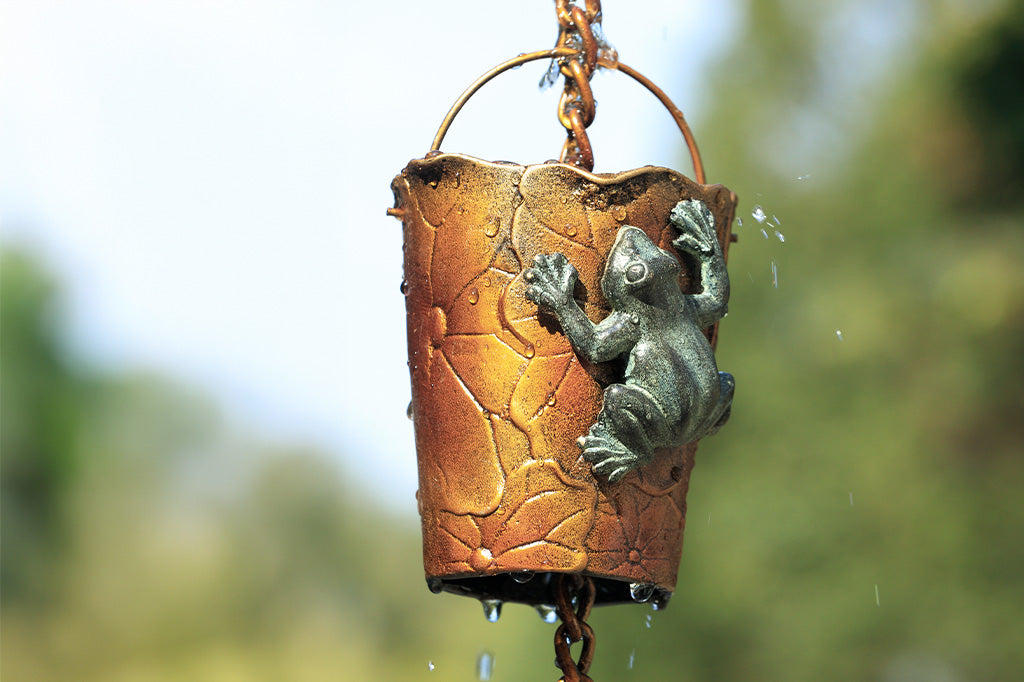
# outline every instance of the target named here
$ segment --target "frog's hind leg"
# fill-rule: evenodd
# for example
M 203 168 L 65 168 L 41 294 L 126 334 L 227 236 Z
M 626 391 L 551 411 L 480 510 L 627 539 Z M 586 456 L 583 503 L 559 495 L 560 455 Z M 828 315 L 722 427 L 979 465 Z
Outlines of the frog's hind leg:
M 603 407 L 597 422 L 579 442 L 586 460 L 593 463 L 593 472 L 598 475 L 607 475 L 609 482 L 615 482 L 631 471 L 649 462 L 653 457 L 654 449 L 671 440 L 670 428 L 663 411 L 648 392 L 634 385 L 615 384 L 605 390 Z
M 731 414 L 731 409 L 735 388 L 735 381 L 732 375 L 726 372 L 719 372 L 720 388 L 720 395 L 719 400 L 714 411 L 709 419 L 710 427 L 706 434 L 707 436 L 714 435 L 728 420 Z

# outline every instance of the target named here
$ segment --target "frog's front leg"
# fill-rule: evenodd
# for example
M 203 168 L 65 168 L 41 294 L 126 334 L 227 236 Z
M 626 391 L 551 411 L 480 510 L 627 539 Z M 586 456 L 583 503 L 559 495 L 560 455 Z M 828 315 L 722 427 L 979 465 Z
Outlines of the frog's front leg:
M 578 279 L 577 269 L 560 252 L 550 254 L 540 254 L 534 258 L 532 266 L 524 272 L 524 278 L 529 285 L 525 292 L 527 298 L 555 314 L 561 328 L 577 352 L 592 362 L 606 362 L 630 350 L 636 342 L 639 330 L 629 315 L 616 311 L 596 325 L 586 315 L 572 296 Z
M 642 387 L 632 384 L 614 384 L 605 389 L 603 406 L 597 421 L 579 441 L 585 459 L 593 464 L 593 473 L 600 475 L 607 475 L 609 482 L 614 483 L 631 471 L 650 462 L 653 458 L 655 448 L 664 446 L 672 441 L 672 425 L 662 409 L 650 393 Z
M 730 284 L 722 249 L 718 241 L 712 213 L 702 201 L 694 199 L 678 202 L 671 212 L 670 221 L 681 233 L 672 243 L 677 249 L 695 256 L 700 263 L 700 281 L 703 292 L 686 297 L 692 305 L 693 315 L 699 327 L 704 328 L 713 324 L 726 315 L 730 291 Z

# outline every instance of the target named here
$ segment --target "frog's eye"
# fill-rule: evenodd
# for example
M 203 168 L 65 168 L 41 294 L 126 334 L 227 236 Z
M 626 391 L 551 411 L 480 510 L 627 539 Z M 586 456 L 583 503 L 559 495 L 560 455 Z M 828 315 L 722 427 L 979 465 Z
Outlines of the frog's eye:
M 647 268 L 645 264 L 641 263 L 634 263 L 627 268 L 625 275 L 626 281 L 630 283 L 636 283 L 645 277 L 647 273 Z

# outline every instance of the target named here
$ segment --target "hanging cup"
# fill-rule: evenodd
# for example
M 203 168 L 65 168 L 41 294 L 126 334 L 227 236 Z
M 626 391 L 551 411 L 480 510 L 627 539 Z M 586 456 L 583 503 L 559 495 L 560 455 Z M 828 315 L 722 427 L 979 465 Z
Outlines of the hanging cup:
M 651 166 L 615 174 L 596 174 L 558 162 L 530 165 L 487 161 L 437 150 L 452 120 L 469 96 L 493 76 L 526 61 L 572 53 L 564 48 L 519 56 L 485 75 L 455 104 L 426 157 L 412 161 L 392 182 L 396 207 L 388 212 L 402 220 L 412 404 L 419 472 L 418 506 L 422 521 L 424 568 L 430 589 L 494 600 L 543 605 L 555 603 L 555 575 L 574 572 L 594 578 L 597 604 L 648 600 L 663 607 L 675 588 L 682 547 L 688 485 L 697 443 L 657 449 L 651 462 L 614 480 L 594 473 L 578 442 L 599 419 L 605 388 L 622 380 L 622 362 L 590 362 L 578 353 L 557 322 L 526 294 L 536 256 L 561 252 L 578 272 L 575 300 L 591 322 L 601 321 L 613 311 L 600 286 L 608 257 L 622 226 L 633 226 L 680 262 L 679 286 L 683 294 L 699 293 L 701 275 L 696 260 L 673 247 L 672 211 L 682 200 L 700 200 L 710 212 L 722 256 L 727 252 L 737 197 L 721 185 L 705 185 L 697 149 L 679 112 L 656 87 L 619 62 L 602 64 L 632 75 L 664 101 L 687 138 L 699 184 L 673 170 Z M 713 345 L 717 325 L 703 330 Z

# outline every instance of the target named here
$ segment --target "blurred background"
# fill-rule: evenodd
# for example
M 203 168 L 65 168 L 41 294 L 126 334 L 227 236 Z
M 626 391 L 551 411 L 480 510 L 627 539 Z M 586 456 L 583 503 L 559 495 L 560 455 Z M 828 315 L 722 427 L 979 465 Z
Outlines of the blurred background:
M 452 0 L 390 3 L 6 0 L 0 4 L 0 219 L 2 223 L 2 672 L 5 680 L 554 680 L 552 630 L 529 608 L 511 604 L 492 626 L 474 600 L 429 594 L 422 580 L 405 341 L 399 224 L 387 216 L 390 180 L 410 158 L 422 156 L 450 103 L 475 76 L 512 55 L 551 46 L 557 33 L 552 2 L 537 0 L 509 7 Z M 1024 679 L 1024 391 L 1024 4 L 1005 0 L 724 0 L 714 3 L 605 0 L 605 33 L 624 61 L 653 78 L 684 109 L 700 143 L 710 181 L 726 184 L 741 197 L 739 241 L 731 251 L 732 312 L 721 328 L 718 365 L 736 375 L 739 387 L 730 426 L 702 445 L 692 482 L 680 584 L 667 612 L 624 606 L 595 610 L 595 679 L 977 681 Z M 547 65 L 535 62 L 491 83 L 461 114 L 443 148 L 489 159 L 541 162 L 558 154 L 563 134 L 554 114 L 560 90 L 536 87 Z M 618 73 L 597 74 L 598 117 L 592 129 L 599 173 L 656 163 L 691 173 L 678 132 L 656 100 Z

